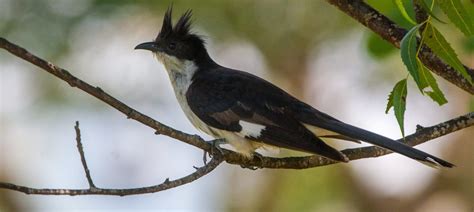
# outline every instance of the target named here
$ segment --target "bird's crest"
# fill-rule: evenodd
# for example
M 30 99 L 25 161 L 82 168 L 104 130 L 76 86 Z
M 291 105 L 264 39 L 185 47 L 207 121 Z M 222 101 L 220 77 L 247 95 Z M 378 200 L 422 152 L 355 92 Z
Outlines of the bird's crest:
M 173 28 L 172 21 L 172 6 L 170 6 L 167 10 L 164 17 L 162 27 L 160 32 L 157 37 L 157 39 L 160 38 L 165 38 L 172 35 L 172 36 L 179 37 L 186 37 L 192 35 L 194 35 L 190 32 L 192 21 L 191 19 L 192 15 L 192 10 L 187 10 L 179 19 Z

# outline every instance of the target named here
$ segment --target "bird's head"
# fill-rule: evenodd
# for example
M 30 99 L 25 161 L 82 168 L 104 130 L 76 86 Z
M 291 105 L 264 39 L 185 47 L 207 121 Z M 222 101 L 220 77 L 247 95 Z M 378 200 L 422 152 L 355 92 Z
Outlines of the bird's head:
M 204 62 L 201 60 L 210 60 L 210 59 L 205 48 L 205 41 L 198 35 L 191 32 L 191 21 L 192 11 L 190 10 L 186 11 L 179 19 L 173 28 L 172 21 L 172 9 L 170 6 L 165 14 L 161 30 L 157 36 L 153 41 L 142 43 L 136 46 L 135 49 L 142 49 L 151 51 L 155 54 L 159 61 L 165 65 L 167 69 L 182 64 L 180 63 L 189 62 L 197 63 Z

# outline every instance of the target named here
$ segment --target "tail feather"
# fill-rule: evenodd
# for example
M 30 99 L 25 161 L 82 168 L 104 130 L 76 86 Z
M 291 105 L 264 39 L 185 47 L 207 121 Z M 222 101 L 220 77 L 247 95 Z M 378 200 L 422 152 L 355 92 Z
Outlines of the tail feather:
M 295 115 L 301 122 L 338 133 L 339 134 L 358 140 L 364 141 L 380 147 L 382 147 L 416 160 L 432 167 L 446 167 L 450 168 L 455 166 L 454 165 L 446 161 L 397 141 L 391 139 L 377 134 L 342 122 L 330 116 L 315 109 L 308 105 L 297 104 L 294 111 L 297 111 Z
M 328 145 L 321 140 L 317 138 L 315 138 L 315 143 L 314 141 L 312 145 L 302 151 L 305 151 L 317 154 L 331 159 L 336 161 L 343 162 L 349 162 L 349 161 L 348 157 L 341 152 Z
M 371 132 L 360 128 L 337 121 L 335 122 L 333 122 L 323 127 L 325 128 L 341 134 L 379 146 L 409 157 L 432 167 L 446 167 L 450 168 L 454 166 L 454 165 L 444 160 L 417 149 L 416 149 L 405 144 L 391 139 Z

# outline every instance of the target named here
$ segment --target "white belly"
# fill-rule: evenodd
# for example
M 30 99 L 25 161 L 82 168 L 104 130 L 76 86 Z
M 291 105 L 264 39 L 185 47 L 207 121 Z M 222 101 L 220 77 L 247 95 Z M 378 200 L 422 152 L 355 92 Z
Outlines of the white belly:
M 185 94 L 175 88 L 175 93 L 179 103 L 182 109 L 186 116 L 189 120 L 195 127 L 201 131 L 218 139 L 223 138 L 233 147 L 234 147 L 236 151 L 242 154 L 247 157 L 252 157 L 256 149 L 262 146 L 260 142 L 254 142 L 247 139 L 243 137 L 238 133 L 232 132 L 211 127 L 206 124 L 193 113 L 186 100 Z
M 192 77 L 197 70 L 197 68 L 192 61 L 188 61 L 180 60 L 174 57 L 161 55 L 157 55 L 159 60 L 163 62 L 170 78 L 176 97 L 185 115 L 194 126 L 201 131 L 216 138 L 223 138 L 240 153 L 248 157 L 252 157 L 255 150 L 263 145 L 261 142 L 254 142 L 245 138 L 245 136 L 238 133 L 214 128 L 207 125 L 193 113 L 187 102 L 186 96 L 186 92 L 191 84 L 192 82 Z
M 201 131 L 212 136 L 214 136 L 213 132 L 212 131 L 209 126 L 202 121 L 193 113 L 189 105 L 188 105 L 184 91 L 178 91 L 175 87 L 175 94 L 178 101 L 181 107 L 181 108 L 188 119 L 193 125 L 194 126 Z

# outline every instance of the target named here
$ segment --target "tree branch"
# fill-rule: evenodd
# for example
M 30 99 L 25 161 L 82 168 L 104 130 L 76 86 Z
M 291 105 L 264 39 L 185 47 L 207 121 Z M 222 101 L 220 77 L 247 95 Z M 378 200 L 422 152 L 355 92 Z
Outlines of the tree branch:
M 79 127 L 79 123 L 80 122 L 76 121 L 75 129 L 76 135 L 77 148 L 80 155 L 82 165 L 88 182 L 90 189 L 94 189 L 98 188 L 94 185 L 92 178 L 90 174 L 90 170 L 88 168 L 87 161 L 86 163 L 85 155 L 83 150 L 83 146 L 81 140 L 81 136 Z
M 80 155 L 82 164 L 89 184 L 89 189 L 60 189 L 38 188 L 34 188 L 7 183 L 0 182 L 0 188 L 12 190 L 27 194 L 44 195 L 68 195 L 72 196 L 79 195 L 103 195 L 124 196 L 158 192 L 180 186 L 194 181 L 213 171 L 219 164 L 223 162 L 223 157 L 213 157 L 211 161 L 202 167 L 198 168 L 195 167 L 196 171 L 193 173 L 182 178 L 171 181 L 167 178 L 163 183 L 157 185 L 146 187 L 123 189 L 115 189 L 99 188 L 95 186 L 91 177 L 86 161 L 81 140 L 81 136 L 78 121 L 76 121 L 75 130 L 76 134 L 77 148 Z
M 196 135 L 187 134 L 172 128 L 157 121 L 133 109 L 105 92 L 99 87 L 95 87 L 70 74 L 67 70 L 61 68 L 34 55 L 23 48 L 10 42 L 5 39 L 0 37 L 0 47 L 21 58 L 33 64 L 68 83 L 72 87 L 76 87 L 100 100 L 126 115 L 128 119 L 133 119 L 156 130 L 156 134 L 162 134 L 177 139 L 206 151 L 210 151 L 211 145 L 205 142 L 203 139 Z
M 221 157 L 214 157 L 209 163 L 204 166 L 199 168 L 193 173 L 182 178 L 170 181 L 168 178 L 162 184 L 147 187 L 124 189 L 116 189 L 100 188 L 94 187 L 87 189 L 60 189 L 38 188 L 34 188 L 23 186 L 13 184 L 9 183 L 0 182 L 0 188 L 17 191 L 23 193 L 27 194 L 44 195 L 67 195 L 71 196 L 80 195 L 100 195 L 123 196 L 142 194 L 149 193 L 153 193 L 161 191 L 166 190 L 186 184 L 192 182 L 209 173 L 215 169 L 223 160 Z
M 0 182 L 0 188 L 18 191 L 28 194 L 57 195 L 116 195 L 121 196 L 156 192 L 168 189 L 188 183 L 201 177 L 215 169 L 222 161 L 232 164 L 236 164 L 246 167 L 301 169 L 327 165 L 335 163 L 335 162 L 325 158 L 317 156 L 279 158 L 265 157 L 249 159 L 238 153 L 229 150 L 215 151 L 211 151 L 214 147 L 199 136 L 187 134 L 172 128 L 157 121 L 131 108 L 108 94 L 98 87 L 95 87 L 79 79 L 63 69 L 32 54 L 26 50 L 0 37 L 0 47 L 21 58 L 33 64 L 63 80 L 73 87 L 76 87 L 104 102 L 126 115 L 126 116 L 154 129 L 156 134 L 162 134 L 176 139 L 201 149 L 207 152 L 212 152 L 213 159 L 204 167 L 198 168 L 196 172 L 182 178 L 172 181 L 167 180 L 163 183 L 158 185 L 148 187 L 127 189 L 109 189 L 99 188 L 94 185 L 89 173 L 82 148 L 78 122 L 75 128 L 76 130 L 76 140 L 78 143 L 78 150 L 81 156 L 81 160 L 89 183 L 90 189 L 44 189 L 32 188 L 8 183 Z M 405 141 L 409 145 L 413 146 L 427 141 L 456 131 L 474 125 L 474 111 L 465 115 L 431 127 L 420 129 L 415 133 L 406 137 Z M 390 151 L 380 148 L 372 146 L 359 148 L 342 150 L 342 152 L 348 156 L 350 160 L 372 157 L 376 157 L 390 153 Z
M 340 9 L 343 12 L 347 14 L 398 48 L 400 48 L 400 43 L 407 31 L 385 16 L 361 0 L 325 0 Z M 438 57 L 428 48 L 422 48 L 419 55 L 421 60 L 428 68 L 441 77 L 469 93 L 474 94 L 474 86 L 469 83 L 460 73 L 444 62 Z M 464 65 L 465 68 L 473 80 L 474 78 L 474 69 L 468 67 Z

